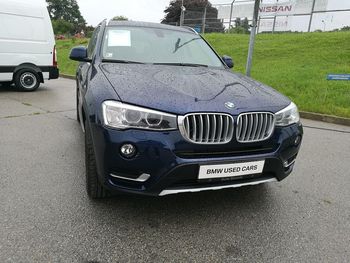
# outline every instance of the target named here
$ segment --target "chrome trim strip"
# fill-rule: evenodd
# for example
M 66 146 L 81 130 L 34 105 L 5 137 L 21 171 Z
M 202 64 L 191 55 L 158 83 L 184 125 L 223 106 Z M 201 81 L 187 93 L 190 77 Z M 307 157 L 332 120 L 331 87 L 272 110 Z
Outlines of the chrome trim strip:
M 295 164 L 296 160 L 296 158 L 286 166 L 284 164 L 284 168 L 288 168 L 294 164 Z
M 211 190 L 218 190 L 232 188 L 237 188 L 245 186 L 249 186 L 256 185 L 264 183 L 277 182 L 277 179 L 275 178 L 269 178 L 271 179 L 267 179 L 256 181 L 244 183 L 229 185 L 221 186 L 209 187 L 199 188 L 179 189 L 173 189 L 175 190 L 170 189 L 166 189 L 162 191 L 159 195 L 160 196 L 170 195 L 171 194 L 186 193 L 190 192 L 191 193 L 204 191 Z
M 137 178 L 135 179 L 119 176 L 112 173 L 110 173 L 110 176 L 115 178 L 125 180 L 137 182 L 143 182 L 147 181 L 150 177 L 150 175 L 148 174 L 142 174 Z

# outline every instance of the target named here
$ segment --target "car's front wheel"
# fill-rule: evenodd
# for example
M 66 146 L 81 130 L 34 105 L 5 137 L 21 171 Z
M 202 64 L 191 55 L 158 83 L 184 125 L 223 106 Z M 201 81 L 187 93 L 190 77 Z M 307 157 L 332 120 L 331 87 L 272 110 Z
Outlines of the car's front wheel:
M 93 146 L 92 142 L 92 138 L 90 130 L 88 126 L 87 121 L 85 121 L 85 154 L 86 176 L 86 186 L 87 192 L 90 198 L 95 199 L 99 199 L 104 198 L 108 195 L 108 191 L 102 186 L 98 178 L 96 162 Z

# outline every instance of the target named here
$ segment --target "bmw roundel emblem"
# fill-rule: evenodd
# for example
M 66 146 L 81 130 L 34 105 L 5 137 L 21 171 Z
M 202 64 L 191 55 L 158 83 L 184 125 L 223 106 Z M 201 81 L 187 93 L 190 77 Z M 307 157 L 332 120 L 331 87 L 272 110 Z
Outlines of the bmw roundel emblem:
M 231 102 L 226 102 L 225 104 L 226 108 L 231 109 L 233 109 L 235 106 L 235 104 Z

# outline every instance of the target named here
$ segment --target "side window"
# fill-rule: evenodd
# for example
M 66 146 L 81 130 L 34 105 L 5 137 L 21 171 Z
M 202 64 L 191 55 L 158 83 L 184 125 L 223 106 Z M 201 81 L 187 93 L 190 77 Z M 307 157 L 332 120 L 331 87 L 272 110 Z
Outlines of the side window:
M 97 27 L 94 32 L 91 38 L 89 43 L 87 53 L 88 51 L 88 57 L 91 58 L 92 58 L 93 55 L 95 51 L 95 49 L 97 42 L 98 36 L 100 31 L 100 27 Z

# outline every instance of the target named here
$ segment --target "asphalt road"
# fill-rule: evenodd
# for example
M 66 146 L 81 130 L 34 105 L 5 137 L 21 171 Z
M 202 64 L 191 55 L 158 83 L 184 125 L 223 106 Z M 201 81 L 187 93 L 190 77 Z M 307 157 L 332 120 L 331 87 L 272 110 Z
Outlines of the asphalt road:
M 33 93 L 21 93 L 5 87 L 0 88 L 0 262 L 137 262 L 141 261 L 158 262 L 208 262 L 349 262 L 350 256 L 350 127 L 339 126 L 304 120 L 305 134 L 303 145 L 293 174 L 282 182 L 259 186 L 228 190 L 168 196 L 160 198 L 124 196 L 96 202 L 89 200 L 85 192 L 83 139 L 81 130 L 75 119 L 75 98 L 74 81 L 62 79 L 49 82 Z

